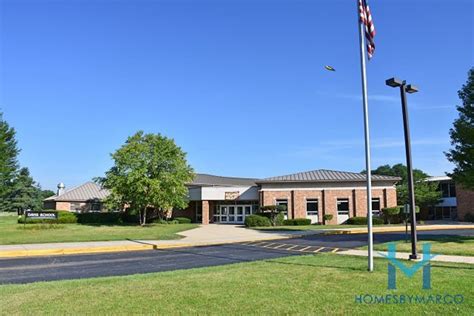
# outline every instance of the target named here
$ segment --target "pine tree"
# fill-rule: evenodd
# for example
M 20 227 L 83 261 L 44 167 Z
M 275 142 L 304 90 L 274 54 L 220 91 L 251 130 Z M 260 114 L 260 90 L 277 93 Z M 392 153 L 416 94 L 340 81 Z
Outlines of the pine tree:
M 19 151 L 15 137 L 15 130 L 9 126 L 7 122 L 3 118 L 2 112 L 0 114 L 0 211 L 6 211 L 11 210 L 8 198 L 11 194 L 12 184 L 16 176 L 18 169 L 18 162 L 17 158 Z
M 451 141 L 453 148 L 446 153 L 448 160 L 454 163 L 455 167 L 453 171 L 450 175 L 456 182 L 461 184 L 467 188 L 474 189 L 474 68 L 471 68 L 468 73 L 468 79 L 466 83 L 458 93 L 459 97 L 462 101 L 462 105 L 456 107 L 460 116 L 453 122 L 453 127 L 450 131 Z
M 29 209 L 34 210 L 42 210 L 42 192 L 39 186 L 35 182 L 30 175 L 28 168 L 21 168 L 17 176 L 13 181 L 10 192 L 10 195 L 8 199 L 10 202 L 10 206 L 11 210 L 20 211 Z

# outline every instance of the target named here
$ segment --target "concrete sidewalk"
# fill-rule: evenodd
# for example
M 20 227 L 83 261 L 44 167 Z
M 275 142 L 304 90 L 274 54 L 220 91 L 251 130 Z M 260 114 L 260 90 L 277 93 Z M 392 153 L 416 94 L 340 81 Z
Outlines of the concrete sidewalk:
M 458 223 L 456 224 L 446 224 L 424 225 L 417 225 L 416 230 L 419 231 L 442 230 L 453 230 L 474 229 L 474 225 L 469 223 Z M 336 228 L 326 231 L 325 234 L 367 234 L 367 228 L 365 225 L 364 227 L 350 228 Z M 397 225 L 399 226 L 373 226 L 373 233 L 388 232 L 405 232 L 405 226 Z M 410 226 L 408 226 L 408 231 L 410 231 Z
M 236 225 L 202 225 L 197 228 L 177 233 L 184 238 L 175 240 L 133 240 L 111 241 L 81 242 L 51 243 L 28 244 L 12 245 L 0 245 L 0 258 L 26 257 L 35 256 L 60 255 L 75 254 L 96 253 L 161 249 L 213 245 L 244 242 L 283 239 L 321 233 L 321 231 L 288 231 L 280 232 L 255 230 Z
M 438 255 L 430 260 L 431 261 L 459 263 L 474 264 L 474 257 L 466 256 L 439 255 Z M 363 256 L 367 257 L 367 250 L 360 250 L 352 249 L 350 250 L 344 250 L 336 253 L 342 255 Z M 408 260 L 410 253 L 400 252 L 396 252 L 396 259 L 403 259 Z M 382 254 L 387 255 L 389 254 L 384 251 L 374 251 L 374 257 L 378 257 L 383 258 Z

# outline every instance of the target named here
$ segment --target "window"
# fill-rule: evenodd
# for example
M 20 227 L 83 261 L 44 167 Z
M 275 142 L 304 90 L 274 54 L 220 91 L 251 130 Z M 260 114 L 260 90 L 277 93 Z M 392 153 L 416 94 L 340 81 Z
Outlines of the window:
M 439 188 L 442 193 L 442 197 L 445 198 L 452 197 L 456 197 L 456 192 L 455 185 L 454 183 L 444 182 L 445 183 L 440 183 Z
M 379 214 L 381 209 L 380 204 L 380 198 L 373 198 L 372 201 L 372 214 L 377 215 Z
M 91 209 L 90 210 L 94 212 L 94 211 L 97 212 L 101 211 L 101 203 L 99 202 L 92 202 L 91 207 Z
M 337 199 L 337 205 L 338 215 L 349 215 L 349 199 Z
M 306 202 L 306 210 L 307 216 L 319 215 L 318 214 L 318 199 L 307 199 Z
M 277 199 L 276 201 L 276 205 L 282 205 L 286 206 L 286 210 L 284 211 L 283 212 L 284 215 L 287 215 L 288 213 L 288 200 L 286 199 Z
M 70 211 L 76 212 L 80 212 L 82 210 L 81 203 L 73 202 L 71 202 L 70 205 Z

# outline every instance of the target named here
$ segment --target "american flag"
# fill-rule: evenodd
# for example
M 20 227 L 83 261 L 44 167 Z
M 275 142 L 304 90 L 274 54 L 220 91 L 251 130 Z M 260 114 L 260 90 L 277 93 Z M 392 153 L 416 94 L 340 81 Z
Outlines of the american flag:
M 367 48 L 368 58 L 371 59 L 374 53 L 375 49 L 374 38 L 376 33 L 369 6 L 367 0 L 359 0 L 359 11 L 360 21 L 365 27 L 365 35 L 367 42 Z

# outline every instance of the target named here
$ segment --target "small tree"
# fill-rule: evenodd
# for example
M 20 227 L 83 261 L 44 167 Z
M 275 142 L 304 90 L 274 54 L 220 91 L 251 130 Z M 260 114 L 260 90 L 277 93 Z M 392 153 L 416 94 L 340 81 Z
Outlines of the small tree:
M 324 224 L 326 224 L 327 221 L 331 221 L 333 219 L 333 215 L 331 214 L 325 214 L 323 217 Z
M 391 224 L 391 221 L 394 217 L 399 215 L 401 210 L 399 206 L 395 206 L 397 207 L 383 208 L 382 211 L 383 217 L 384 217 L 387 223 L 387 224 Z
M 175 144 L 174 140 L 158 134 L 145 134 L 141 131 L 128 138 L 124 145 L 111 155 L 114 161 L 114 166 L 106 172 L 105 177 L 96 179 L 103 187 L 108 189 L 111 193 L 106 201 L 109 207 L 123 209 L 127 207 L 139 213 L 139 219 L 141 226 L 146 224 L 147 209 L 152 208 L 160 211 L 161 215 L 170 209 L 187 207 L 188 190 L 185 184 L 192 181 L 194 175 L 193 170 L 187 163 L 184 152 Z
M 448 160 L 454 163 L 455 167 L 453 171 L 450 175 L 454 180 L 469 189 L 474 189 L 474 68 L 470 68 L 468 75 L 468 79 L 466 83 L 458 93 L 459 97 L 462 101 L 462 105 L 458 106 L 459 117 L 453 122 L 453 127 L 450 131 L 451 143 L 453 148 L 446 153 Z
M 262 206 L 260 209 L 262 213 L 268 215 L 269 218 L 271 222 L 272 226 L 276 226 L 281 224 L 282 223 L 278 223 L 278 217 L 280 213 L 285 212 L 287 208 L 286 207 L 285 205 L 265 205 L 267 206 Z

